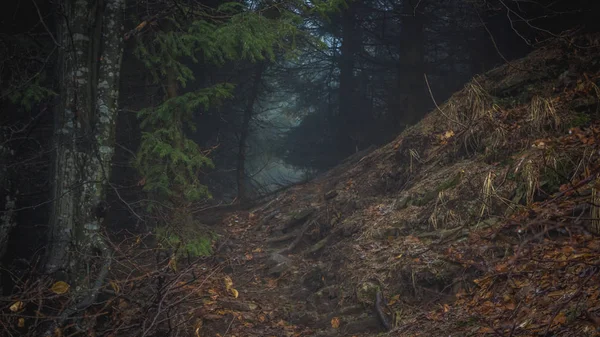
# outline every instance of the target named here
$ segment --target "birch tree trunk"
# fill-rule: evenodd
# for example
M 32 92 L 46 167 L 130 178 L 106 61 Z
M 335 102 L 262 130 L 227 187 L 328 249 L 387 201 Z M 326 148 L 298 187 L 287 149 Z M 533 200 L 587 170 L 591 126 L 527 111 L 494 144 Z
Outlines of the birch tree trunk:
M 125 0 L 66 0 L 62 6 L 64 21 L 60 23 L 58 36 L 61 44 L 60 66 L 61 104 L 55 112 L 55 156 L 53 174 L 53 207 L 50 222 L 50 233 L 46 264 L 47 271 L 64 280 L 69 280 L 79 300 L 77 304 L 65 312 L 65 317 L 92 303 L 108 271 L 112 253 L 100 234 L 101 215 L 97 211 L 104 203 L 114 148 L 114 135 L 118 108 L 117 104 L 119 76 L 123 49 L 123 15 Z M 101 266 L 97 268 L 88 268 L 97 252 L 101 257 Z M 100 270 L 94 275 L 87 275 L 85 270 Z

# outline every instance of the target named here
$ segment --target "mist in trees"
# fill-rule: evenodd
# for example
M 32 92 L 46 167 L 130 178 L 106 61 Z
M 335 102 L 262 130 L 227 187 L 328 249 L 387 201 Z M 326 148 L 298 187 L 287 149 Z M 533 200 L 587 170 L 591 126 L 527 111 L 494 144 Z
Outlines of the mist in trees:
M 246 205 L 274 191 L 308 179 L 332 167 L 354 153 L 386 143 L 418 121 L 475 75 L 522 56 L 549 39 L 568 38 L 568 32 L 584 28 L 594 32 L 595 2 L 445 1 L 412 0 L 252 1 L 89 0 L 31 1 L 4 4 L 0 41 L 0 106 L 2 110 L 0 134 L 0 178 L 1 182 L 0 255 L 4 269 L 0 283 L 4 296 L 21 291 L 25 279 L 44 278 L 67 283 L 76 292 L 65 308 L 47 309 L 54 318 L 31 331 L 51 330 L 64 325 L 96 301 L 114 263 L 115 248 L 105 235 L 123 236 L 152 232 L 178 247 L 190 247 L 187 255 L 210 253 L 210 224 L 197 225 L 192 215 L 218 205 Z

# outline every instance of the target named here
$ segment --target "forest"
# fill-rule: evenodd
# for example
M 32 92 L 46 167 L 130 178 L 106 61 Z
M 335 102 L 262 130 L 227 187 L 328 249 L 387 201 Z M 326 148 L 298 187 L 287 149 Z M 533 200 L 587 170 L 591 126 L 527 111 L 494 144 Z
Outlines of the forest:
M 600 330 L 600 15 L 598 0 L 18 0 L 2 2 L 0 14 L 0 336 L 272 337 L 334 336 L 599 336 Z

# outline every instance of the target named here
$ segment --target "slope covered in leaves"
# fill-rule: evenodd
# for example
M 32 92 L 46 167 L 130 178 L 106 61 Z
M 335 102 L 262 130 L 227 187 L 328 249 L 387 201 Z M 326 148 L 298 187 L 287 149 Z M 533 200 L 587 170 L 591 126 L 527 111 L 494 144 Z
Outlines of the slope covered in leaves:
M 599 107 L 600 62 L 597 35 L 547 45 L 525 58 L 500 67 L 478 77 L 421 121 L 384 147 L 356 154 L 334 169 L 308 183 L 288 189 L 251 211 L 231 213 L 222 223 L 227 232 L 217 254 L 226 267 L 222 270 L 236 285 L 235 298 L 244 305 L 242 314 L 224 324 L 208 314 L 201 336 L 228 333 L 238 336 L 280 335 L 293 336 L 373 336 L 383 332 L 393 336 L 594 336 L 600 327 L 600 230 L 599 213 L 600 134 Z M 266 332 L 268 325 L 277 329 Z

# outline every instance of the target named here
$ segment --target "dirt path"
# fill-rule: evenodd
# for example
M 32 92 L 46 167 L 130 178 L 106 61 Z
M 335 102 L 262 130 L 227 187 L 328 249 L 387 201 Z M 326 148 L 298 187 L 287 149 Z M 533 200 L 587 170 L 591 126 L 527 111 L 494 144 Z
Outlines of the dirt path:
M 383 331 L 383 325 L 373 306 L 367 304 L 345 303 L 339 285 L 339 280 L 334 267 L 319 260 L 319 251 L 324 246 L 320 225 L 315 219 L 316 210 L 306 209 L 290 214 L 281 214 L 276 210 L 263 205 L 263 209 L 234 213 L 224 220 L 222 226 L 227 229 L 217 255 L 223 273 L 231 278 L 233 287 L 240 295 L 221 302 L 222 309 L 231 311 L 230 315 L 215 317 L 215 321 L 205 319 L 202 336 L 367 336 Z M 315 197 L 322 191 L 316 186 L 307 197 Z M 306 186 L 303 191 L 306 198 Z

